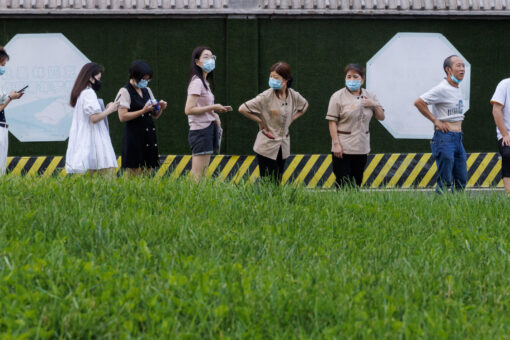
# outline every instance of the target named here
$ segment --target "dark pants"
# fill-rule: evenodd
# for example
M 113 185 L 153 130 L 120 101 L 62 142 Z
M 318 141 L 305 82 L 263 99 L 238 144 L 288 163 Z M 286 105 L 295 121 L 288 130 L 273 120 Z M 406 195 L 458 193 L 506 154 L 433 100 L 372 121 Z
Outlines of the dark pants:
M 434 136 L 431 142 L 431 148 L 432 154 L 435 159 L 437 167 L 437 184 L 436 191 L 439 193 L 450 190 L 454 191 L 459 190 L 463 190 L 466 186 L 468 175 L 466 162 L 467 158 L 465 150 L 462 143 L 462 133 L 449 131 L 445 133 L 439 130 L 435 130 Z
M 503 146 L 502 143 L 503 139 L 499 139 L 501 140 L 498 140 L 498 148 L 500 153 L 502 157 L 502 166 L 501 173 L 503 178 L 509 178 L 510 176 L 510 146 Z
M 363 179 L 363 174 L 367 161 L 367 155 L 353 155 L 343 154 L 342 158 L 335 157 L 332 152 L 333 164 L 333 171 L 336 177 L 336 186 L 340 188 L 347 186 L 361 186 Z
M 257 153 L 257 157 L 259 168 L 261 178 L 269 178 L 277 182 L 281 182 L 284 170 L 284 166 L 286 160 L 282 158 L 282 150 L 280 147 L 276 160 L 271 159 L 261 155 Z

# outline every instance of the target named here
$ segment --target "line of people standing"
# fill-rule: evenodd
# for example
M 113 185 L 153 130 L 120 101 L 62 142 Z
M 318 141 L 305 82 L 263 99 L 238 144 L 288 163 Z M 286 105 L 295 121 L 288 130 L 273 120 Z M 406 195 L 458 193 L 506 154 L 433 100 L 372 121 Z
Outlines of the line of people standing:
M 137 175 L 148 172 L 159 166 L 159 155 L 154 120 L 159 118 L 167 106 L 166 100 L 156 100 L 149 86 L 154 72 L 145 61 L 134 61 L 129 70 L 129 80 L 118 92 L 115 101 L 105 105 L 95 94 L 101 89 L 103 69 L 93 62 L 84 65 L 77 77 L 71 93 L 70 103 L 74 110 L 66 158 L 66 171 L 71 174 L 92 171 L 111 173 L 118 165 L 110 138 L 107 116 L 117 111 L 120 121 L 125 123 L 122 144 L 122 167 L 127 174 Z M 345 86 L 331 95 L 326 116 L 332 143 L 331 149 L 333 170 L 338 188 L 348 185 L 361 186 L 370 146 L 369 124 L 371 119 L 384 120 L 385 113 L 375 94 L 364 89 L 365 71 L 360 64 L 350 64 L 345 67 Z M 453 54 L 444 60 L 443 66 L 446 76 L 439 84 L 419 97 L 415 102 L 418 111 L 434 124 L 435 130 L 431 143 L 431 150 L 438 169 L 437 192 L 463 190 L 467 182 L 466 152 L 463 146 L 462 122 L 464 118 L 463 96 L 459 86 L 465 75 L 464 60 Z M 259 131 L 252 150 L 256 153 L 261 177 L 268 177 L 277 182 L 281 181 L 286 160 L 290 154 L 289 126 L 308 110 L 308 101 L 292 88 L 293 79 L 289 64 L 277 61 L 269 70 L 269 88 L 240 106 L 237 111 L 258 124 Z M 215 103 L 213 92 L 216 57 L 210 47 L 196 47 L 192 53 L 185 111 L 190 127 L 188 139 L 192 155 L 191 178 L 198 180 L 205 175 L 212 154 L 219 151 L 222 133 L 220 113 L 232 111 L 232 107 Z M 500 82 L 490 102 L 493 106 L 493 114 L 497 128 L 498 147 L 502 157 L 502 176 L 506 190 L 510 193 L 510 104 L 510 78 Z M 4 109 L 10 102 L 23 96 L 22 91 L 0 92 L 0 174 L 5 173 L 8 139 Z M 9 57 L 6 51 L 0 46 L 0 76 L 4 74 Z
M 66 172 L 79 173 L 89 171 L 111 172 L 117 165 L 108 130 L 107 116 L 118 110 L 120 122 L 125 122 L 122 144 L 122 167 L 129 174 L 141 174 L 159 166 L 156 131 L 153 120 L 158 118 L 168 105 L 164 100 L 157 101 L 148 86 L 153 74 L 148 64 L 142 61 L 136 61 L 131 65 L 129 82 L 119 90 L 116 100 L 105 106 L 99 102 L 96 93 L 100 89 L 103 70 L 95 63 L 87 63 L 79 73 L 72 91 L 70 104 L 75 108 L 66 157 Z M 372 116 L 380 120 L 384 119 L 384 112 L 375 95 L 362 88 L 365 78 L 364 68 L 358 64 L 350 64 L 345 69 L 346 86 L 331 97 L 327 115 L 332 142 L 333 170 L 337 178 L 337 186 L 344 186 L 350 184 L 361 185 L 363 172 L 370 149 L 368 128 Z M 281 181 L 286 160 L 290 154 L 290 125 L 308 110 L 308 101 L 292 88 L 293 80 L 290 66 L 284 62 L 276 62 L 269 70 L 268 89 L 242 104 L 238 109 L 240 113 L 258 124 L 259 130 L 253 148 L 256 154 L 261 176 L 277 182 Z M 194 49 L 192 53 L 185 111 L 190 128 L 188 140 L 192 154 L 191 178 L 198 180 L 205 175 L 212 154 L 219 151 L 222 133 L 220 114 L 232 111 L 232 107 L 216 103 L 213 91 L 215 62 L 216 58 L 211 48 L 202 46 Z

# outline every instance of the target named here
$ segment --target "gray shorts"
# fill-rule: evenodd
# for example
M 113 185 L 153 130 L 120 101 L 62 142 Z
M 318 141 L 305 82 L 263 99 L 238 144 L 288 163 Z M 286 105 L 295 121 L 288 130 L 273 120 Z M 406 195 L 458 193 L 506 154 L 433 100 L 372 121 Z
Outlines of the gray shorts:
M 188 140 L 192 153 L 192 155 L 204 155 L 213 154 L 215 146 L 216 140 L 216 132 L 217 124 L 213 121 L 209 126 L 203 129 L 189 131 Z

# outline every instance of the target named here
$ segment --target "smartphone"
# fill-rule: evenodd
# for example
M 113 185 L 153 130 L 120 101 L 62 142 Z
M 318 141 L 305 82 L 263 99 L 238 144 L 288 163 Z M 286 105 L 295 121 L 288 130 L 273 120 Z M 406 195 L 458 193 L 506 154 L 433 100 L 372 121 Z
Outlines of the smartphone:
M 29 85 L 27 85 L 21 89 L 17 91 L 17 93 L 21 93 L 25 91 L 24 90 L 28 88 Z

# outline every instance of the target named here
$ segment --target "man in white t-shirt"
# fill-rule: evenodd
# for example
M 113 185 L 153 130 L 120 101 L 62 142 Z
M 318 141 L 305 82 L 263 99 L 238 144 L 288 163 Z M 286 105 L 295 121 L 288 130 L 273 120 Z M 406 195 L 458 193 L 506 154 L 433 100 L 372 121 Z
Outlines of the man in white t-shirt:
M 493 106 L 492 112 L 495 120 L 499 151 L 502 157 L 502 165 L 501 172 L 505 188 L 507 193 L 510 193 L 510 136 L 509 132 L 510 128 L 510 77 L 501 81 L 498 85 L 490 102 Z
M 465 65 L 462 59 L 456 55 L 452 55 L 445 59 L 443 64 L 443 68 L 447 76 L 440 83 L 417 99 L 414 104 L 421 113 L 434 124 L 435 132 L 431 144 L 432 153 L 437 165 L 437 192 L 441 193 L 450 189 L 454 190 L 463 190 L 466 185 L 468 175 L 466 161 L 466 153 L 462 143 L 462 123 L 464 116 L 463 94 L 459 86 L 464 77 L 465 71 Z M 431 111 L 427 106 L 431 105 Z

